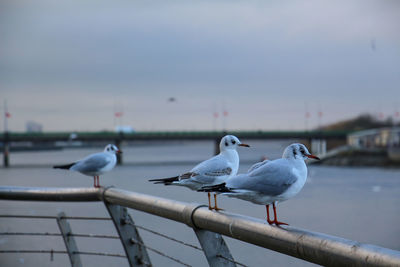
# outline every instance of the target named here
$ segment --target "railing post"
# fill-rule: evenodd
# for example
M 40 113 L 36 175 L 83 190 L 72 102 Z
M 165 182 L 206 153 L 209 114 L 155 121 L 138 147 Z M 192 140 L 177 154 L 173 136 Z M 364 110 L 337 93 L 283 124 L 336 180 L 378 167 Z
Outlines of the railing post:
M 121 206 L 105 202 L 104 203 L 114 223 L 127 256 L 129 263 L 130 267 L 137 266 L 152 266 L 151 262 L 146 249 L 143 245 L 143 242 L 135 225 L 132 219 L 128 213 L 126 208 Z
M 58 225 L 64 240 L 65 245 L 70 259 L 71 265 L 73 267 L 82 267 L 82 265 L 79 254 L 78 253 L 78 249 L 74 238 L 71 236 L 72 232 L 71 228 L 69 224 L 66 220 L 65 218 L 66 216 L 64 212 L 62 212 L 58 214 L 57 219 L 57 223 Z
M 224 240 L 220 234 L 205 230 L 199 229 L 194 229 L 194 230 L 203 250 L 209 264 L 209 266 L 214 267 L 224 266 L 233 267 L 237 267 L 232 256 Z

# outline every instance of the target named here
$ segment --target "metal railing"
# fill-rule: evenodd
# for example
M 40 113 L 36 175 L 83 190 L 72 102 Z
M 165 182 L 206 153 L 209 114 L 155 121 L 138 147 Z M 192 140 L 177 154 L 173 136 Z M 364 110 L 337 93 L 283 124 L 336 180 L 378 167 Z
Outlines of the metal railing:
M 119 208 L 126 207 L 183 223 L 193 228 L 211 267 L 223 264 L 229 266 L 242 265 L 234 261 L 221 235 L 223 235 L 321 265 L 330 266 L 344 265 L 349 266 L 400 266 L 400 251 L 393 250 L 369 244 L 362 244 L 358 242 L 337 237 L 296 228 L 291 226 L 278 227 L 268 225 L 264 221 L 253 218 L 231 213 L 210 211 L 206 206 L 192 203 L 187 203 L 114 188 L 36 188 L 13 187 L 0 187 L 0 200 L 48 201 L 103 201 L 107 208 L 116 227 L 124 247 L 131 266 L 137 266 L 133 262 L 139 260 L 147 266 L 151 265 L 146 250 L 146 246 L 141 240 L 137 229 L 148 230 L 143 227 L 136 227 L 126 213 L 126 209 Z M 135 252 L 129 251 L 132 245 L 136 245 Z

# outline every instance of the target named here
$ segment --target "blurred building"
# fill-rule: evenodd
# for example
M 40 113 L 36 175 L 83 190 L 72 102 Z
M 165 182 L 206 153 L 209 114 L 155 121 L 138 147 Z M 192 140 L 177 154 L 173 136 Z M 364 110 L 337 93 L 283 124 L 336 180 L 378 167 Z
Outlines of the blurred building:
M 26 124 L 26 132 L 31 133 L 35 133 L 44 131 L 43 130 L 43 125 L 33 121 L 28 121 Z
M 358 148 L 379 148 L 392 147 L 396 147 L 400 146 L 400 127 L 394 127 L 390 128 L 388 127 L 386 128 L 372 129 L 360 131 L 350 134 L 347 139 L 349 145 Z
M 120 126 L 116 126 L 115 129 L 116 132 L 119 133 L 133 133 L 134 131 L 134 130 L 131 126 L 121 125 Z

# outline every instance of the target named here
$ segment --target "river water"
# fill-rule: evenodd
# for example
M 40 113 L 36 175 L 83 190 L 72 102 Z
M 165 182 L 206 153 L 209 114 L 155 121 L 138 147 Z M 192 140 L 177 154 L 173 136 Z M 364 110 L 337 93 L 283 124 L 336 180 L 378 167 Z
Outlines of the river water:
M 332 167 L 309 165 L 309 177 L 303 190 L 295 197 L 278 205 L 278 219 L 296 227 L 390 248 L 400 251 L 400 169 Z M 151 178 L 169 177 L 189 170 L 197 163 L 211 156 L 214 150 L 213 143 L 204 141 L 192 142 L 158 143 L 137 143 L 123 146 L 124 154 L 124 165 L 118 166 L 111 172 L 100 177 L 101 185 L 106 186 L 112 185 L 118 188 L 154 195 L 186 202 L 208 203 L 206 194 L 191 191 L 185 188 L 171 186 L 155 185 L 146 181 Z M 0 185 L 52 187 L 91 187 L 94 179 L 74 172 L 52 169 L 51 165 L 71 162 L 103 148 L 86 148 L 84 149 L 70 149 L 59 151 L 11 153 L 11 167 L 7 169 L 0 168 Z M 44 203 L 34 202 L 0 201 L 0 214 L 56 215 L 62 211 L 71 216 L 108 216 L 102 203 Z M 314 264 L 225 237 L 226 241 L 235 260 L 249 266 L 310 266 Z M 199 251 L 178 244 L 145 231 L 139 230 L 146 245 L 193 266 L 208 266 L 204 255 Z M 182 224 L 136 211 L 129 210 L 135 223 L 192 244 L 199 245 L 193 232 L 190 228 Z M 289 141 L 243 141 L 250 144 L 252 148 L 239 148 L 241 163 L 239 172 L 244 172 L 253 164 L 265 156 L 271 159 L 278 158 Z M 59 237 L 0 236 L 0 250 L 25 249 L 48 250 L 46 249 L 65 250 L 63 242 Z M 69 266 L 68 256 L 62 254 L 55 254 L 52 260 L 49 254 L 6 254 L 0 253 L 0 266 Z M 55 220 L 37 220 L 0 218 L 0 232 L 58 232 Z M 261 219 L 265 218 L 265 207 L 240 200 L 219 196 L 219 205 L 227 211 Z M 124 253 L 118 240 L 107 240 L 84 238 L 77 238 L 79 251 L 96 251 L 112 253 Z M 74 233 L 87 233 L 116 235 L 111 221 L 71 221 L 70 222 Z M 81 255 L 83 266 L 128 266 L 127 260 L 120 258 Z M 182 266 L 175 262 L 149 250 L 150 257 L 154 266 Z

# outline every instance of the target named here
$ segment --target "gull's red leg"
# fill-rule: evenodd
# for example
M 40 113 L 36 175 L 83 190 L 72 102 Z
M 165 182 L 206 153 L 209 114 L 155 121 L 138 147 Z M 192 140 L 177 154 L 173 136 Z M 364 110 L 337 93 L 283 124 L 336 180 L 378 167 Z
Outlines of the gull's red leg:
M 217 194 L 214 194 L 214 198 L 215 204 L 214 209 L 217 211 L 222 210 L 224 209 L 218 208 L 217 203 Z
M 281 222 L 277 220 L 276 206 L 274 201 L 273 203 L 274 219 L 273 224 L 274 222 L 277 226 L 282 225 L 288 225 L 287 223 Z
M 97 176 L 97 187 L 100 188 L 101 186 L 100 185 L 99 176 Z
M 208 194 L 208 206 L 209 210 L 210 210 L 214 209 L 211 207 L 211 201 L 210 196 L 211 198 L 210 193 L 209 191 Z
M 274 223 L 274 221 L 272 220 L 270 220 L 269 207 L 269 205 L 266 205 L 267 217 L 267 221 L 270 225 Z

